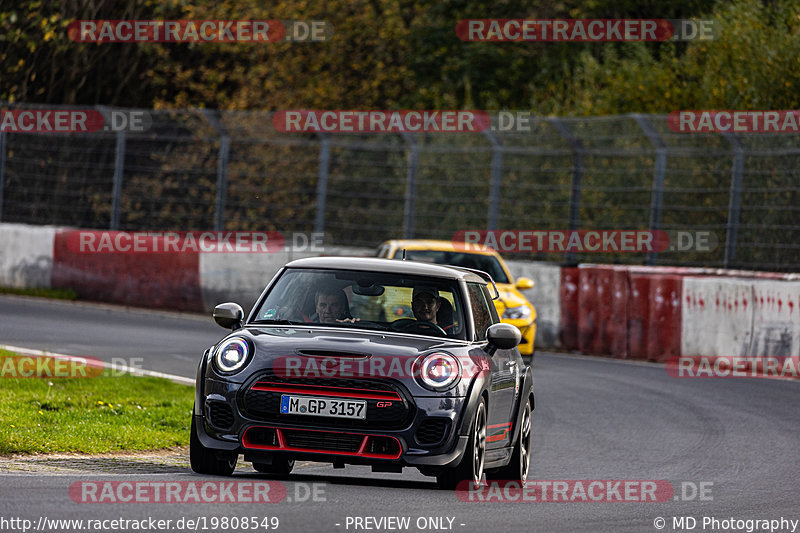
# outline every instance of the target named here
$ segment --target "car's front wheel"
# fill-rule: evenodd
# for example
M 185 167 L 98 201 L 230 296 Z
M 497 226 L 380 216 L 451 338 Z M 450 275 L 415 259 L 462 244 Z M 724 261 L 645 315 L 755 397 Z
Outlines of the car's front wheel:
M 524 486 L 529 472 L 530 464 L 531 439 L 532 433 L 531 408 L 530 401 L 527 401 L 525 407 L 521 423 L 519 439 L 513 449 L 511 459 L 508 465 L 499 469 L 487 471 L 486 475 L 487 479 L 516 481 Z
M 295 459 L 288 459 L 280 457 L 272 457 L 272 463 L 262 463 L 254 462 L 253 467 L 256 471 L 272 475 L 280 478 L 287 477 L 294 467 L 295 463 Z
M 469 441 L 463 457 L 456 467 L 442 471 L 437 476 L 437 482 L 442 489 L 455 489 L 460 483 L 466 481 L 471 485 L 467 488 L 478 488 L 481 484 L 484 472 L 487 424 L 485 399 L 481 398 L 476 411 L 471 428 Z
M 205 447 L 200 440 L 197 431 L 195 419 L 193 415 L 191 424 L 190 445 L 190 462 L 192 470 L 197 473 L 211 475 L 229 476 L 234 472 L 238 458 L 238 454 L 231 452 L 218 452 L 212 449 Z

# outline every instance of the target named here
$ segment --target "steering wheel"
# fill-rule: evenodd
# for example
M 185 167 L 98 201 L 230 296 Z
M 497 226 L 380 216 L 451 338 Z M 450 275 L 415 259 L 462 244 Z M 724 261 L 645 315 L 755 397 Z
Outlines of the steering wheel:
M 427 321 L 412 320 L 412 321 L 394 326 L 400 320 L 393 323 L 393 327 L 398 330 L 403 332 L 420 333 L 425 334 L 436 333 L 442 336 L 447 336 L 447 333 L 441 327 L 434 323 Z

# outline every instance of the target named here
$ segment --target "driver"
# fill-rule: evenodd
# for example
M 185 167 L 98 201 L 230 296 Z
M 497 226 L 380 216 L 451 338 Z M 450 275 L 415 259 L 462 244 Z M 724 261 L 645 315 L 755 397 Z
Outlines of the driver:
M 423 321 L 437 324 L 437 313 L 441 305 L 438 289 L 432 286 L 421 285 L 414 288 L 412 295 L 412 310 L 415 317 L 418 321 Z

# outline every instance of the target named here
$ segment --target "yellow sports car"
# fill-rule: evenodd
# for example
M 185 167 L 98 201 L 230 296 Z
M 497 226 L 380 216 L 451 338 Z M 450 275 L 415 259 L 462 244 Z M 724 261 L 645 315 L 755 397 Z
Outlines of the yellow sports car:
M 501 256 L 494 250 L 487 248 L 480 248 L 476 245 L 470 245 L 469 249 L 449 241 L 427 240 L 387 240 L 378 247 L 377 257 L 402 259 L 404 249 L 406 259 L 410 260 L 452 265 L 480 270 L 488 273 L 496 283 L 500 297 L 494 301 L 498 314 L 504 322 L 517 326 L 522 335 L 522 341 L 517 348 L 524 357 L 533 356 L 536 330 L 536 310 L 520 291 L 531 288 L 535 285 L 531 279 L 521 278 L 514 280 Z M 397 309 L 398 315 L 411 310 Z

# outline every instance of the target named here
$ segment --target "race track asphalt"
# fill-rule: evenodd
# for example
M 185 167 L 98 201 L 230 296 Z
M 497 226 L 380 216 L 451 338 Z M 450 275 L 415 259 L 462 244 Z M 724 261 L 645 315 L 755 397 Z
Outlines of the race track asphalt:
M 722 520 L 785 519 L 800 520 L 800 408 L 800 382 L 768 379 L 677 379 L 669 376 L 663 365 L 539 352 L 534 363 L 536 402 L 531 480 L 663 480 L 674 486 L 674 496 L 663 502 L 491 502 L 461 501 L 454 493 L 438 490 L 432 480 L 408 469 L 402 474 L 371 473 L 367 467 L 348 467 L 341 471 L 319 463 L 302 463 L 284 484 L 288 497 L 279 503 L 209 503 L 113 504 L 77 503 L 70 498 L 69 486 L 76 481 L 191 481 L 220 480 L 196 475 L 181 466 L 151 471 L 92 468 L 66 474 L 6 473 L 0 476 L 0 531 L 22 531 L 3 519 L 24 518 L 36 525 L 40 517 L 51 519 L 172 519 L 205 517 L 208 532 L 224 528 L 211 528 L 210 517 L 279 517 L 278 531 L 294 532 L 409 531 L 505 532 L 542 531 L 656 531 L 657 518 L 665 518 L 664 531 L 689 530 L 674 527 L 673 517 L 694 517 L 697 521 L 694 531 L 711 531 L 711 524 L 703 528 L 703 517 L 719 519 L 717 531 L 733 530 Z M 105 359 L 141 357 L 143 368 L 193 377 L 200 353 L 225 333 L 211 318 L 0 295 L 0 343 Z M 355 517 L 410 517 L 409 528 L 365 529 L 374 522 L 359 522 L 363 527 L 355 527 Z M 264 481 L 269 479 L 242 464 L 232 480 Z M 419 529 L 426 517 L 443 517 L 444 527 Z M 707 490 L 702 501 L 696 491 L 702 485 Z M 316 486 L 317 498 L 307 497 Z M 80 530 L 66 527 L 50 531 Z

